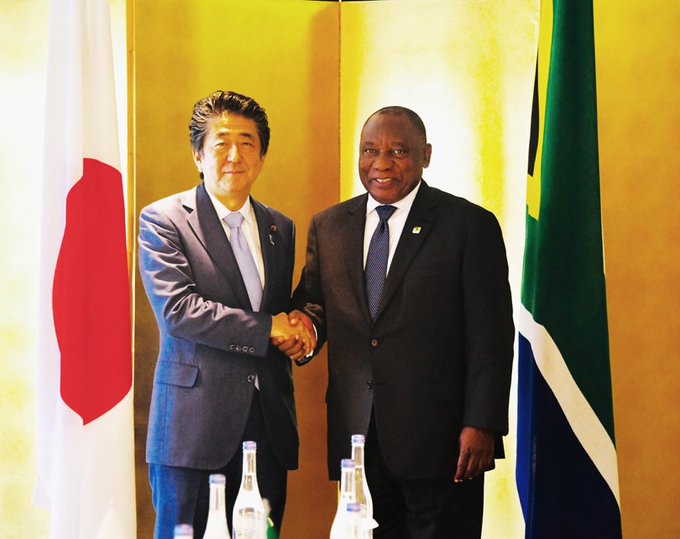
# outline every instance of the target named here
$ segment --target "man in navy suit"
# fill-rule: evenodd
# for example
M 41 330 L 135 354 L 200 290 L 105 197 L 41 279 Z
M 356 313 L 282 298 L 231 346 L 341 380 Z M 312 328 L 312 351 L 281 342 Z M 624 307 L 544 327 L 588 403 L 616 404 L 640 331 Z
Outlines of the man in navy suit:
M 298 344 L 299 353 L 289 353 L 294 360 L 315 347 L 315 338 L 301 324 L 293 328 L 288 320 L 294 259 L 294 224 L 289 218 L 249 197 L 251 189 L 262 168 L 270 139 L 266 113 L 253 99 L 236 93 L 218 91 L 195 103 L 189 130 L 194 160 L 203 182 L 193 189 L 160 200 L 143 209 L 140 216 L 139 251 L 142 280 L 157 321 L 160 335 L 160 349 L 154 377 L 146 452 L 156 518 L 155 538 L 170 538 L 177 523 L 192 523 L 196 537 L 203 537 L 209 504 L 209 474 L 225 473 L 228 520 L 240 485 L 242 458 L 241 445 L 244 440 L 257 441 L 258 481 L 261 495 L 269 500 L 275 528 L 280 529 L 285 503 L 287 471 L 298 467 L 298 440 L 290 360 L 269 343 L 275 336 Z
M 311 316 L 319 333 L 319 347 L 327 339 L 329 379 L 326 397 L 328 426 L 328 465 L 331 478 L 338 479 L 340 460 L 350 455 L 350 435 L 366 434 L 366 471 L 378 525 L 373 537 L 433 539 L 478 538 L 481 534 L 484 472 L 494 467 L 494 457 L 502 454 L 502 437 L 508 430 L 507 414 L 514 336 L 507 263 L 500 227 L 493 214 L 463 199 L 429 186 L 421 178 L 433 152 L 422 121 L 414 111 L 401 107 L 386 107 L 371 115 L 362 128 L 358 172 L 367 193 L 327 209 L 313 218 L 309 231 L 306 265 L 292 302 Z M 291 339 L 278 345 L 288 354 L 298 353 L 302 346 Z

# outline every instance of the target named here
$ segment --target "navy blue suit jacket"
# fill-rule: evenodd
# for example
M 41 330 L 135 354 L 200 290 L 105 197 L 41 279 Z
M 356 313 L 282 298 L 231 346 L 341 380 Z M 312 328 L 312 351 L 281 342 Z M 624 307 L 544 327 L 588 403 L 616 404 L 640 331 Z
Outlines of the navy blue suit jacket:
M 290 360 L 270 345 L 271 315 L 289 310 L 294 257 L 294 224 L 286 216 L 251 199 L 257 220 L 265 270 L 265 285 L 260 313 L 252 311 L 245 286 L 229 243 L 204 185 L 158 201 L 143 209 L 140 216 L 139 249 L 140 272 L 160 332 L 160 349 L 154 377 L 147 442 L 147 463 L 202 469 L 216 469 L 226 464 L 240 449 L 254 391 L 255 375 L 259 382 L 260 399 L 268 432 L 278 459 L 289 470 L 298 466 L 298 441 Z

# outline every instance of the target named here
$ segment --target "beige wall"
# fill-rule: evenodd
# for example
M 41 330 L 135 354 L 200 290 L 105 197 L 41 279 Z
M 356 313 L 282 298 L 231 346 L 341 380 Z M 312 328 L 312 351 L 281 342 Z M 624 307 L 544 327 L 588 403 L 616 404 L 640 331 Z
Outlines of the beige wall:
M 679 499 L 680 479 L 677 451 L 680 444 L 680 308 L 680 219 L 677 212 L 680 199 L 680 108 L 677 97 L 680 80 L 680 3 L 659 1 L 649 2 L 606 0 L 595 3 L 599 135 L 604 234 L 616 434 L 624 537 L 634 539 L 680 537 Z
M 0 231 L 0 248 L 4 254 L 0 268 L 0 406 L 0 536 L 6 533 L 8 537 L 37 537 L 37 533 L 46 534 L 48 521 L 46 511 L 30 505 L 35 477 L 35 439 L 37 368 L 37 286 L 39 275 L 38 256 L 40 222 L 35 213 L 27 211 L 26 197 L 39 203 L 42 173 L 41 153 L 43 110 L 42 101 L 37 101 L 38 107 L 27 109 L 16 105 L 43 99 L 45 83 L 45 55 L 47 47 L 47 0 L 24 2 L 16 0 L 0 4 Z
M 35 480 L 36 396 L 38 371 L 37 334 L 38 277 L 40 262 L 40 210 L 43 169 L 43 134 L 48 32 L 48 0 L 0 0 L 0 231 L 0 249 L 4 255 L 0 267 L 0 413 L 0 538 L 37 538 L 48 537 L 49 512 L 30 503 Z M 125 73 L 125 0 L 109 0 L 116 78 Z M 119 106 L 120 118 L 125 119 L 124 107 Z M 119 93 L 125 95 L 124 84 Z

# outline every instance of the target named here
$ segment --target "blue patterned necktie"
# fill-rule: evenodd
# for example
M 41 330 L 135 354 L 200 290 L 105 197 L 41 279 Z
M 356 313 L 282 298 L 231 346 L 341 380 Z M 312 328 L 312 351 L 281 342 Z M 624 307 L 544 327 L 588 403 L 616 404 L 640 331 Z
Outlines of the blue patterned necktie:
M 397 208 L 389 205 L 383 205 L 376 208 L 379 218 L 379 222 L 371 238 L 366 261 L 365 272 L 365 282 L 369 311 L 372 319 L 375 320 L 380 302 L 385 283 L 387 270 L 389 251 L 389 229 L 388 220 Z
M 242 277 L 245 284 L 252 307 L 254 311 L 259 311 L 263 293 L 261 281 L 253 255 L 244 236 L 241 231 L 241 225 L 244 218 L 240 212 L 235 212 L 223 217 L 230 229 L 230 243 Z

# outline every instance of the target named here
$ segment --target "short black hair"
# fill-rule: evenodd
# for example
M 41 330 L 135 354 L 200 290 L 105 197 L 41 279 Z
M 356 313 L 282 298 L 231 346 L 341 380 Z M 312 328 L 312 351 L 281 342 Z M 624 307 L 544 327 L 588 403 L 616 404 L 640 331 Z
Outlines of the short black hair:
M 219 116 L 226 112 L 237 114 L 254 121 L 259 135 L 261 156 L 266 154 L 269 146 L 270 132 L 266 112 L 254 99 L 235 92 L 218 90 L 197 102 L 194 106 L 189 126 L 191 146 L 196 153 L 202 153 L 204 140 L 208 129 L 208 119 Z
M 410 109 L 400 106 L 388 106 L 382 108 L 371 114 L 364 124 L 364 127 L 373 116 L 385 114 L 389 114 L 399 116 L 406 116 L 407 118 L 416 129 L 423 137 L 427 143 L 427 137 L 425 125 L 419 115 Z

